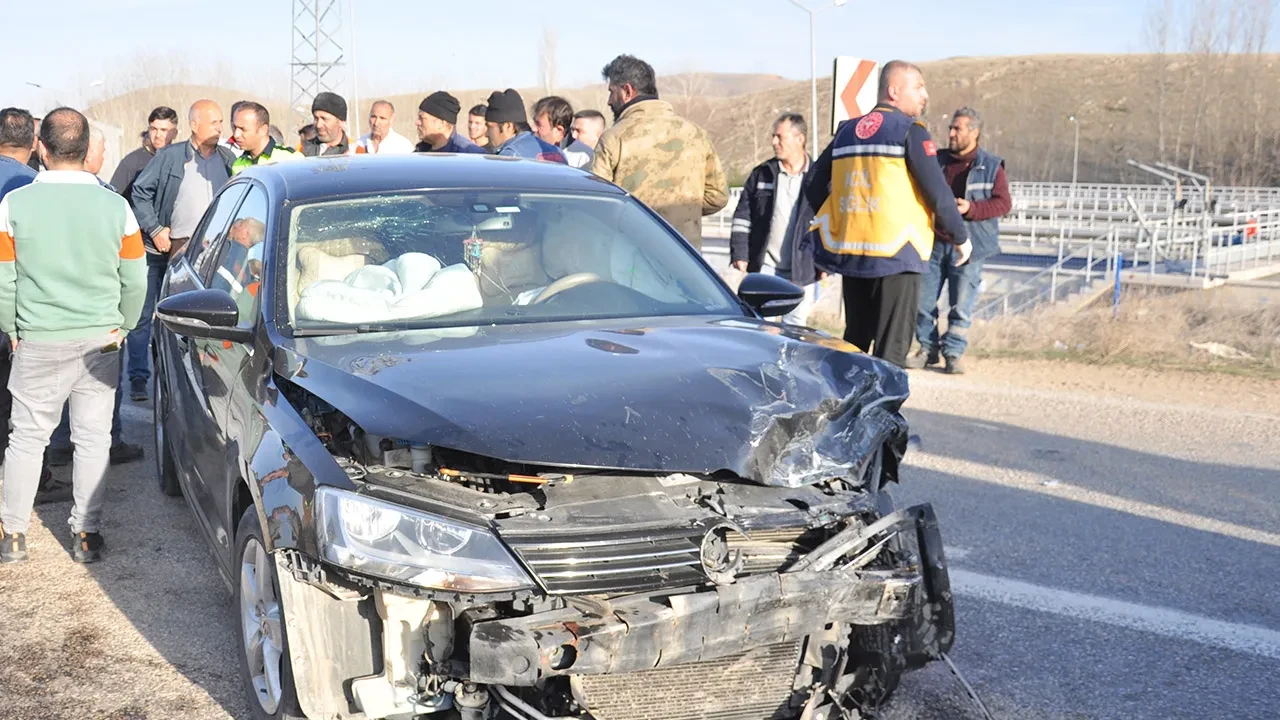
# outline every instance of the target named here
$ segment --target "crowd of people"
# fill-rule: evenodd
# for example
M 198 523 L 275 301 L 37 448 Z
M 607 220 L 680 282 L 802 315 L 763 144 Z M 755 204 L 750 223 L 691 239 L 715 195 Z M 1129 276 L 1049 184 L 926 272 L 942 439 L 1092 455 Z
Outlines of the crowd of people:
M 34 502 L 74 498 L 70 522 L 77 562 L 97 561 L 104 545 L 100 522 L 106 465 L 142 458 L 143 448 L 124 442 L 120 435 L 121 373 L 126 369 L 131 401 L 149 401 L 151 316 L 169 264 L 186 246 L 215 195 L 235 175 L 257 165 L 354 154 L 487 153 L 572 165 L 618 185 L 657 212 L 695 248 L 702 249 L 702 218 L 725 208 L 729 198 L 725 172 L 706 132 L 660 99 L 653 67 L 638 58 L 622 54 L 603 68 L 614 125 L 594 109 L 577 111 L 561 96 L 540 97 L 530 108 L 515 89 L 496 91 L 461 117 L 461 102 L 445 90 L 428 94 L 416 108 L 417 143 L 394 131 L 396 108 L 379 99 L 369 106 L 369 133 L 349 139 L 347 101 L 335 93 L 321 92 L 311 102 L 312 123 L 299 130 L 297 145 L 287 145 L 264 105 L 244 100 L 230 107 L 230 133 L 218 104 L 200 99 L 187 109 L 187 137 L 180 142 L 178 112 L 162 105 L 150 112 L 140 146 L 121 159 L 109 183 L 100 180 L 105 141 L 81 112 L 63 106 L 38 119 L 20 108 L 0 109 L 0 333 L 0 377 L 8 391 L 0 392 L 0 439 L 5 447 L 0 515 L 0 563 L 26 559 L 26 531 Z M 1011 206 L 1001 159 L 979 148 L 983 119 L 972 108 L 958 110 L 949 131 L 949 148 L 939 152 L 919 118 L 929 98 L 921 71 L 896 60 L 883 66 L 876 109 L 842 125 L 818 159 L 805 152 L 809 126 L 801 114 L 785 112 L 772 124 L 774 157 L 751 170 L 733 217 L 729 263 L 739 271 L 777 274 L 804 288 L 804 301 L 782 321 L 806 325 L 816 282 L 829 274 L 842 275 L 846 341 L 904 368 L 939 364 L 957 374 L 985 258 L 998 252 L 998 220 Z M 48 465 L 74 463 L 71 487 L 54 486 Z M 951 303 L 947 331 L 939 336 L 937 304 L 945 283 Z M 908 358 L 914 335 L 920 350 Z

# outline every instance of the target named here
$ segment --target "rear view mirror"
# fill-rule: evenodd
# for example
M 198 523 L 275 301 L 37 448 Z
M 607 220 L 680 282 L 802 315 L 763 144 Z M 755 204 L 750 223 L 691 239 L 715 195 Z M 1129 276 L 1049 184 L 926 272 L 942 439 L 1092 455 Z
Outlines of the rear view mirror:
M 778 317 L 784 315 L 798 307 L 804 298 L 804 290 L 792 283 L 778 276 L 759 273 L 752 273 L 745 276 L 738 288 L 738 297 L 763 317 Z
M 240 343 L 248 342 L 252 336 L 251 330 L 239 327 L 239 309 L 231 295 L 223 290 L 200 290 L 185 292 L 166 298 L 159 303 L 156 309 L 156 317 L 171 331 L 181 336 L 219 339 Z

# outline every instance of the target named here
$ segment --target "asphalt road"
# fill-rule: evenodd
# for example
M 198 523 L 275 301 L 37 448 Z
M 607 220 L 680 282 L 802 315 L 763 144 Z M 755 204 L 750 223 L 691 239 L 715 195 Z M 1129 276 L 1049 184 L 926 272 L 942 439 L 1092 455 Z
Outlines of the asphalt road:
M 912 447 L 896 496 L 900 504 L 931 501 L 937 508 L 951 560 L 959 627 L 953 659 L 998 719 L 1049 718 L 1275 718 L 1280 701 L 1280 592 L 1280 385 L 1229 377 L 1115 371 L 1059 364 L 1024 366 L 987 361 L 961 379 L 924 371 L 912 374 L 913 395 L 906 413 L 919 440 Z M 110 554 L 102 564 L 78 567 L 67 557 L 66 503 L 40 506 L 31 533 L 32 561 L 0 572 L 0 718 L 218 719 L 245 717 L 232 626 L 235 609 L 183 501 L 159 496 L 150 457 L 142 463 L 112 469 L 105 530 Z M 883 718 L 957 720 L 979 717 L 946 667 L 937 664 L 908 676 Z M 126 403 L 126 434 L 135 441 L 149 440 L 149 408 Z
M 943 525 L 957 598 L 958 639 L 952 657 L 997 718 L 1275 718 L 1280 716 L 1280 593 L 1280 402 L 1274 384 L 1235 383 L 1200 385 L 1201 376 L 1171 374 L 1168 381 L 1122 373 L 1107 382 L 1065 387 L 1049 365 L 1043 381 L 1026 381 L 1015 368 L 977 378 L 953 378 L 930 372 L 914 372 L 908 418 L 916 435 L 897 497 L 900 503 L 933 502 Z M 933 666 L 908 677 L 886 718 L 979 718 L 945 668 Z M 1220 391 L 1240 396 L 1223 407 Z

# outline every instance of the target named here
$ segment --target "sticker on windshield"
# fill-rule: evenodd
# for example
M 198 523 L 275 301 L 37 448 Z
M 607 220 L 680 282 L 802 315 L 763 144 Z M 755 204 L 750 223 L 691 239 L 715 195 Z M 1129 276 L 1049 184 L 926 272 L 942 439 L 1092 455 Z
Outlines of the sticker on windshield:
M 519 213 L 521 209 L 517 206 L 500 206 L 494 208 L 495 212 L 502 213 Z

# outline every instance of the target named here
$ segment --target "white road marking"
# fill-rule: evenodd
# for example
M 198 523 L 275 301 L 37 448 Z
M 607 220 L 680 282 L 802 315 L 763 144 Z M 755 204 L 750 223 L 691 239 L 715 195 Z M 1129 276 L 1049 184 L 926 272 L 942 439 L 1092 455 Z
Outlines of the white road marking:
M 911 466 L 1001 486 L 1011 487 L 1177 525 L 1192 529 L 1256 543 L 1280 547 L 1280 534 L 1269 532 L 1216 519 L 1096 491 L 1065 483 L 1046 475 L 915 451 L 907 454 L 904 464 Z
M 1056 589 L 955 568 L 950 568 L 952 590 L 957 594 L 1021 608 L 1147 632 L 1170 638 L 1188 641 L 1280 661 L 1280 632 L 1257 626 L 1223 621 L 1160 607 L 1143 605 L 1109 598 Z
M 971 550 L 961 547 L 945 546 L 944 544 L 944 553 L 949 564 L 952 561 L 959 561 L 963 560 L 971 554 Z

